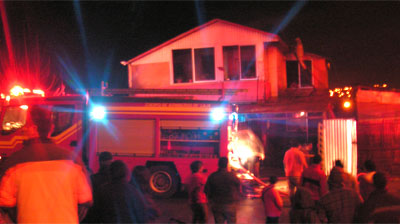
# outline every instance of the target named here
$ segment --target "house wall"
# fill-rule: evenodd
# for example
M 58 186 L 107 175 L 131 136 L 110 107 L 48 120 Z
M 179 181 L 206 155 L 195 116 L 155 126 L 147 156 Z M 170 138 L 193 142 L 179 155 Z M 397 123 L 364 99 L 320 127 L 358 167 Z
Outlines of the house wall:
M 264 42 L 272 41 L 276 41 L 277 36 L 272 34 L 267 36 L 264 32 L 258 32 L 255 30 L 249 30 L 233 25 L 222 23 L 215 23 L 197 32 L 192 33 L 187 36 L 161 48 L 131 63 L 128 68 L 129 74 L 129 88 L 221 88 L 222 85 L 226 88 L 235 88 L 247 90 L 232 98 L 233 101 L 255 101 L 266 96 L 271 97 L 269 80 L 273 80 L 276 87 L 276 78 L 265 81 L 264 56 Z M 173 84 L 173 73 L 172 50 L 181 49 L 185 49 L 208 48 L 209 47 L 214 47 L 215 65 L 215 73 L 216 79 L 213 81 L 199 81 L 192 83 L 185 83 Z M 256 70 L 257 78 L 238 81 L 224 81 L 223 60 L 223 54 L 222 50 L 223 46 L 232 46 L 234 45 L 255 45 L 256 49 Z M 276 76 L 276 69 L 272 69 L 269 73 L 269 76 Z M 275 58 L 267 66 L 273 66 L 277 63 Z M 275 96 L 277 96 L 277 92 L 275 87 Z
M 278 44 L 272 43 L 265 43 L 264 60 L 264 65 L 267 83 L 267 85 L 270 85 L 270 91 L 269 96 L 278 96 L 278 92 L 282 89 L 286 89 L 286 78 L 285 59 L 284 55 L 277 45 Z
M 170 80 L 168 75 L 158 75 L 161 74 L 169 74 L 169 62 L 159 62 L 157 63 L 150 63 L 134 65 L 129 65 L 129 70 L 136 75 L 129 76 L 133 79 L 130 80 L 130 88 L 164 88 L 169 86 Z M 153 74 L 155 75 L 148 75 Z

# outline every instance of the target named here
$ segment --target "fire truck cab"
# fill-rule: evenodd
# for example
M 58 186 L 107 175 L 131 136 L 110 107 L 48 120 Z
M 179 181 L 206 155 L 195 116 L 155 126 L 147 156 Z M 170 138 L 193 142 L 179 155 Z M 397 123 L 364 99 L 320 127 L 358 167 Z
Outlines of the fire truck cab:
M 30 107 L 33 105 L 51 105 L 54 127 L 51 137 L 55 143 L 71 150 L 78 150 L 78 145 L 82 139 L 82 112 L 84 109 L 84 97 L 75 95 L 76 96 L 43 97 L 35 95 L 33 96 L 28 96 L 8 97 L 1 100 L 0 108 L 0 123 L 1 127 L 0 138 L 0 155 L 2 161 L 16 151 L 22 148 L 24 140 L 35 137 L 34 126 L 31 120 L 28 112 Z

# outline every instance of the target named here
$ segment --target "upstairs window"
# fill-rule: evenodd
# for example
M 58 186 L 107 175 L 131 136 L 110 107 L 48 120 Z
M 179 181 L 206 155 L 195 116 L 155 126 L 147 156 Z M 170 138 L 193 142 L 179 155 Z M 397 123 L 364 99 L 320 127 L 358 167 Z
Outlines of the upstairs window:
M 189 83 L 193 82 L 193 76 L 195 81 L 206 81 L 215 80 L 215 65 L 214 48 L 201 48 L 193 50 L 194 57 L 192 55 L 192 49 L 172 50 L 173 59 L 173 63 L 174 83 Z M 193 64 L 193 57 L 195 62 Z
M 214 48 L 204 48 L 200 49 L 196 49 L 194 50 L 195 56 L 195 80 L 198 81 L 215 80 L 215 74 L 214 53 Z
M 174 83 L 187 83 L 192 82 L 192 76 L 193 78 L 192 71 L 192 60 L 191 49 L 185 49 L 181 50 L 174 50 L 172 51 L 173 57 L 173 61 L 174 79 Z
M 297 88 L 306 87 L 311 87 L 312 85 L 312 75 L 311 67 L 312 69 L 312 64 L 310 60 L 305 60 L 304 63 L 306 65 L 306 69 L 303 69 L 303 68 L 298 61 L 286 61 L 287 81 L 287 87 L 289 88 L 293 87 Z
M 224 74 L 224 80 L 232 80 L 247 79 L 256 78 L 256 68 L 255 63 L 256 59 L 255 50 L 255 46 L 224 46 L 223 49 Z

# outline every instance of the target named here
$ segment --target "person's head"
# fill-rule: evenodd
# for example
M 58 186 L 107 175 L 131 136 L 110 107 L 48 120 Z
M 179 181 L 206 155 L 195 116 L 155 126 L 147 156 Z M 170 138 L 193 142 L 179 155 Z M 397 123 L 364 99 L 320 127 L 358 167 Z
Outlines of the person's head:
M 333 168 L 330 173 L 329 177 L 328 178 L 328 185 L 330 190 L 337 189 L 344 187 L 344 172 L 341 170 Z
M 386 188 L 387 182 L 387 175 L 385 173 L 381 172 L 376 172 L 373 177 L 373 183 L 376 189 L 380 190 L 384 190 Z
M 190 168 L 193 174 L 194 173 L 201 172 L 203 167 L 203 163 L 202 162 L 197 160 L 197 161 L 192 162 L 190 166 Z
M 277 177 L 275 176 L 270 176 L 269 180 L 270 184 L 275 184 L 277 181 Z
M 110 166 L 110 172 L 112 181 L 119 181 L 121 180 L 128 181 L 129 177 L 129 173 L 128 168 L 124 162 L 120 160 L 115 160 L 117 161 L 112 162 Z
M 112 162 L 113 157 L 111 153 L 107 151 L 103 151 L 105 152 L 101 152 L 99 156 L 99 161 L 100 167 L 109 166 Z
M 371 160 L 367 160 L 364 162 L 364 166 L 367 172 L 371 172 L 376 170 L 376 168 L 375 163 Z
M 321 156 L 318 154 L 316 154 L 312 159 L 312 163 L 315 164 L 320 164 L 322 160 Z
M 53 126 L 51 109 L 49 106 L 41 105 L 33 105 L 30 110 L 30 116 L 32 121 L 37 128 L 37 132 L 40 138 L 48 138 L 53 130 L 54 124 Z
M 228 164 L 228 158 L 226 157 L 221 157 L 220 159 L 219 157 L 218 166 L 220 169 L 226 169 Z
M 344 168 L 344 166 L 341 160 L 336 160 L 335 162 L 335 166 L 339 167 Z

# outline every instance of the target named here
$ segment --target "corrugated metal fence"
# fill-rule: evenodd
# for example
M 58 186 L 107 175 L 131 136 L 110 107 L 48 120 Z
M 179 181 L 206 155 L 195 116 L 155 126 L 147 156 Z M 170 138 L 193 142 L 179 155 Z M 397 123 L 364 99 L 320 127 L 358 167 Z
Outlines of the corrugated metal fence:
M 342 161 L 344 166 L 344 170 L 354 176 L 357 174 L 357 142 L 356 125 L 356 121 L 352 119 L 331 119 L 327 120 L 324 120 L 322 124 L 320 122 L 319 129 L 319 151 L 323 159 L 323 169 L 328 176 L 330 171 L 334 165 L 334 161 L 338 159 Z

